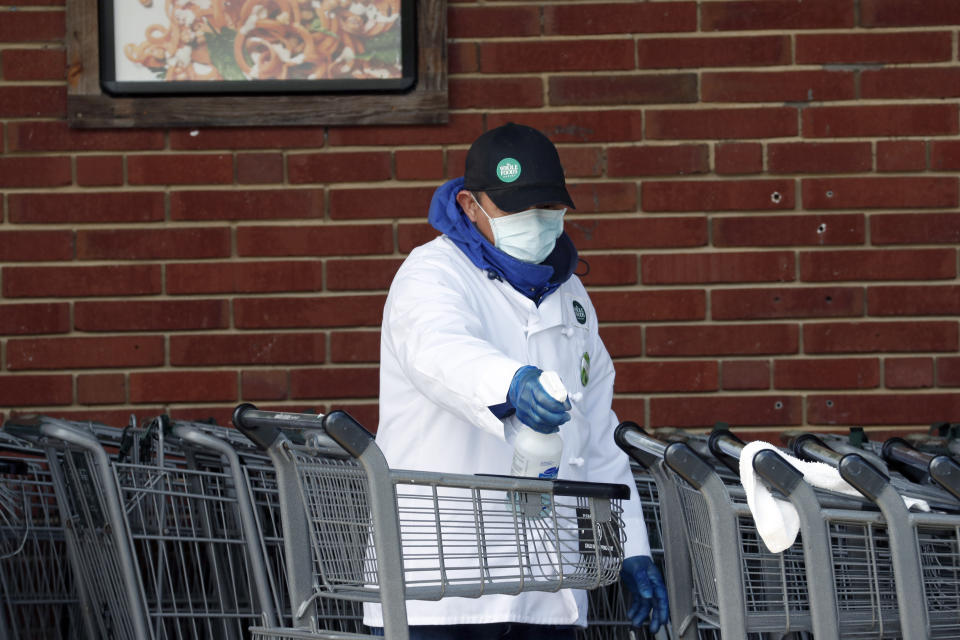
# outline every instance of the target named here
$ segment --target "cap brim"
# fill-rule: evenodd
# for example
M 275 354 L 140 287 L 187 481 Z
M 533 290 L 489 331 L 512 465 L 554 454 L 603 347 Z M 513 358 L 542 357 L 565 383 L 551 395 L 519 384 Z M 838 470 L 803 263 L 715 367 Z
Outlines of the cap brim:
M 523 211 L 539 205 L 561 203 L 571 208 L 575 208 L 573 201 L 565 187 L 561 185 L 546 185 L 542 186 L 526 186 L 515 189 L 487 190 L 486 194 L 498 208 L 505 212 L 512 213 Z

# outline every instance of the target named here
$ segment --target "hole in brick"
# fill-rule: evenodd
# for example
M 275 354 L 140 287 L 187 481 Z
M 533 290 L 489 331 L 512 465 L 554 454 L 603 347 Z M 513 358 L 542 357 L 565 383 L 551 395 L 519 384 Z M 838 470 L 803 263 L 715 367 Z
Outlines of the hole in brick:
M 775 303 L 779 303 L 781 299 L 779 296 L 775 296 L 773 300 Z
M 774 405 L 775 410 L 779 410 L 783 408 L 783 402 L 781 401 L 776 401 Z
M 771 199 L 773 203 L 777 203 L 781 202 L 782 198 L 782 195 L 778 192 L 776 191 L 771 194 Z
M 824 233 L 826 231 L 827 227 L 826 223 L 821 223 L 817 228 L 817 233 L 820 234 Z
M 834 406 L 834 402 L 831 400 L 826 400 L 826 403 L 825 403 L 828 408 L 832 408 Z
M 832 303 L 832 296 L 827 296 L 826 295 L 825 300 L 828 304 L 831 303 Z
M 834 192 L 832 190 L 828 190 L 826 193 L 826 197 L 828 198 L 832 198 L 834 196 Z

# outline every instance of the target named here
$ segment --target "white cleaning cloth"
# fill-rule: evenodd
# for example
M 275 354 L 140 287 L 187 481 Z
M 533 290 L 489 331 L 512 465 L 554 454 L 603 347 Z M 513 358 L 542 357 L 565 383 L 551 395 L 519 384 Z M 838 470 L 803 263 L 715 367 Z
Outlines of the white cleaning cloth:
M 764 483 L 757 481 L 752 463 L 755 454 L 764 449 L 774 450 L 792 466 L 803 473 L 804 480 L 814 487 L 856 497 L 863 497 L 857 490 L 843 479 L 837 469 L 825 463 L 800 460 L 779 450 L 771 444 L 761 441 L 754 441 L 745 445 L 741 453 L 739 467 L 741 483 L 745 491 L 748 505 L 753 516 L 758 532 L 766 547 L 773 553 L 778 553 L 792 546 L 799 530 L 799 518 L 795 507 L 788 501 L 774 497 Z M 930 511 L 929 505 L 923 500 L 904 497 L 904 501 L 908 508 L 916 508 L 923 511 Z

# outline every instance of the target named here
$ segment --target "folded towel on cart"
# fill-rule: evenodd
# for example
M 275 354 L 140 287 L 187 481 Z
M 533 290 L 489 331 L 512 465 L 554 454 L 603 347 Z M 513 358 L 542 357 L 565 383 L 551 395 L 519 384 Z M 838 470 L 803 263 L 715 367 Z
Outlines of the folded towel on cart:
M 765 483 L 757 481 L 752 463 L 755 454 L 764 449 L 774 450 L 791 465 L 802 473 L 806 482 L 816 488 L 862 498 L 861 493 L 843 479 L 837 469 L 825 463 L 800 460 L 763 441 L 753 441 L 745 445 L 740 455 L 739 469 L 741 482 L 746 495 L 748 506 L 754 518 L 758 533 L 767 548 L 774 553 L 784 551 L 793 545 L 799 531 L 799 518 L 795 507 L 788 501 L 774 497 Z M 930 507 L 925 500 L 903 497 L 907 508 L 930 511 Z

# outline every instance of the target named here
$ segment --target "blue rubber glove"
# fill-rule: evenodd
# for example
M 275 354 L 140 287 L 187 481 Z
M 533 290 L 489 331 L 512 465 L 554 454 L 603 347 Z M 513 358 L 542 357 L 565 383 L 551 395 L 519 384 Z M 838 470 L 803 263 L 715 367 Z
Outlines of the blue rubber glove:
M 520 368 L 516 371 L 509 387 L 507 398 L 516 410 L 516 415 L 522 423 L 541 433 L 549 434 L 559 430 L 559 425 L 568 421 L 571 417 L 567 411 L 571 406 L 568 399 L 562 403 L 558 401 L 545 390 L 539 380 L 539 376 L 542 372 L 539 368 L 527 365 Z
M 654 634 L 669 620 L 669 608 L 666 588 L 661 574 L 651 557 L 642 555 L 624 558 L 621 571 L 621 580 L 632 596 L 628 615 L 633 626 L 639 628 L 649 621 L 650 633 Z

